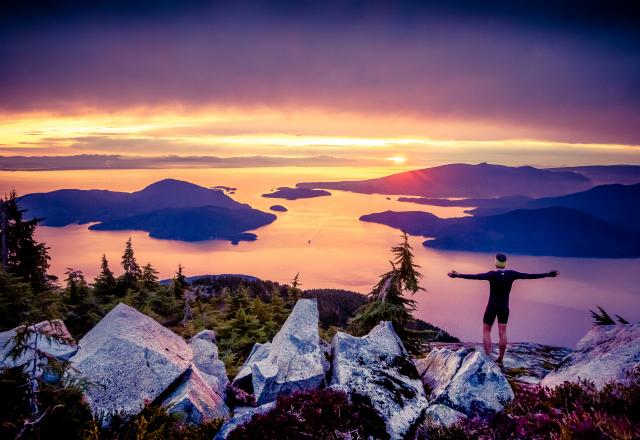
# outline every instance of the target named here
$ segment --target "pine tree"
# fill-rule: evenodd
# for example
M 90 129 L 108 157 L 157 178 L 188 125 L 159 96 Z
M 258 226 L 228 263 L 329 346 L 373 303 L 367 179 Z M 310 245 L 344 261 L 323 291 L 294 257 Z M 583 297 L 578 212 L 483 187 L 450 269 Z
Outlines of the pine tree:
M 287 294 L 288 298 L 288 302 L 293 306 L 302 296 L 303 292 L 299 287 L 301 286 L 300 278 L 300 274 L 297 273 L 291 283 L 291 287 L 288 290 Z
M 227 312 L 227 316 L 230 317 L 234 316 L 240 309 L 244 309 L 246 311 L 249 307 L 251 301 L 249 289 L 242 285 L 238 289 L 232 292 L 230 296 L 229 305 Z
M 158 282 L 158 271 L 150 264 L 152 263 L 147 263 L 142 269 L 141 281 L 144 287 L 149 290 L 154 290 L 159 287 Z
M 186 285 L 187 287 L 186 277 L 183 273 L 183 266 L 179 263 L 177 270 L 176 274 L 175 274 L 172 282 L 171 289 L 173 292 L 175 299 L 182 299 Z
M 141 271 L 140 267 L 137 262 L 135 257 L 131 239 L 130 237 L 126 243 L 124 252 L 121 260 L 124 273 L 122 277 L 124 281 L 127 288 L 136 288 L 141 277 Z
M 105 254 L 103 254 L 101 262 L 101 271 L 98 276 L 94 280 L 94 290 L 97 296 L 101 298 L 104 303 L 108 302 L 109 297 L 115 294 L 116 288 L 116 280 L 113 273 L 109 268 L 108 261 Z
M 27 319 L 34 301 L 34 296 L 30 284 L 27 283 L 7 272 L 0 266 L 0 331 L 7 330 L 24 323 Z
M 280 292 L 280 288 L 277 286 L 273 286 L 271 293 L 271 299 L 270 306 L 271 304 L 272 313 L 275 322 L 280 325 L 285 321 L 288 316 L 290 312 Z
M 132 241 L 130 236 L 125 245 L 125 250 L 122 257 L 122 266 L 125 272 L 134 276 L 139 276 L 141 272 L 140 266 L 137 263 L 132 245 Z
M 359 309 L 350 323 L 350 329 L 356 335 L 362 335 L 366 334 L 381 321 L 391 321 L 395 330 L 409 350 L 413 352 L 419 351 L 421 332 L 411 330 L 406 327 L 413 319 L 412 313 L 416 307 L 416 303 L 413 299 L 407 298 L 403 295 L 408 293 L 412 295 L 423 289 L 419 285 L 419 280 L 423 277 L 418 271 L 419 266 L 414 261 L 414 257 L 406 232 L 403 232 L 401 244 L 391 248 L 394 259 L 390 261 L 392 269 L 381 276 L 379 281 L 374 287 L 369 296 L 369 302 Z
M 240 365 L 235 364 L 238 359 L 246 359 L 256 342 L 265 343 L 269 338 L 267 332 L 267 328 L 261 324 L 256 316 L 247 312 L 245 308 L 240 308 L 221 325 L 216 328 L 216 332 L 219 337 L 219 349 L 225 359 L 229 374 L 234 374 L 238 372 L 236 370 Z M 236 356 L 227 357 L 227 353 L 232 353 Z
M 51 288 L 50 278 L 47 274 L 49 263 L 48 247 L 43 243 L 37 242 L 34 238 L 35 229 L 42 220 L 41 218 L 34 218 L 30 220 L 24 220 L 23 215 L 26 211 L 19 206 L 16 192 L 12 191 L 7 200 L 0 200 L 4 208 L 7 219 L 7 225 L 6 229 L 8 258 L 7 271 L 29 283 L 36 293 Z
M 65 273 L 68 276 L 65 280 L 67 284 L 66 289 L 69 303 L 73 305 L 77 305 L 83 302 L 88 293 L 87 285 L 83 274 L 81 270 L 75 270 L 68 267 Z
M 249 313 L 256 317 L 260 323 L 266 323 L 273 320 L 273 316 L 272 309 L 269 305 L 263 302 L 259 297 L 254 297 L 251 301 L 248 309 Z
M 75 270 L 69 267 L 66 272 L 65 307 L 66 311 L 65 324 L 73 336 L 82 336 L 89 330 L 103 317 L 103 313 L 95 297 L 89 289 L 81 270 Z

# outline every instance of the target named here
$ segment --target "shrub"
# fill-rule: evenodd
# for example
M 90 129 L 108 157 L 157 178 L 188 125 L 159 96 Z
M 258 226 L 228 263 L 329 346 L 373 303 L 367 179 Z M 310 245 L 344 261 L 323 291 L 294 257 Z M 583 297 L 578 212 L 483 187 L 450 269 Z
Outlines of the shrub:
M 267 413 L 254 416 L 248 423 L 235 429 L 229 436 L 228 440 L 291 440 L 304 438 L 313 440 L 364 439 L 389 439 L 384 423 L 366 399 L 358 396 L 352 396 L 351 401 L 345 393 L 329 389 L 314 391 L 304 392 L 278 398 L 274 409 Z
M 94 420 L 86 431 L 85 437 L 94 440 L 138 440 L 142 439 L 149 440 L 175 439 L 190 440 L 211 440 L 218 432 L 222 424 L 222 420 L 217 419 L 195 426 L 184 423 L 179 415 L 168 414 L 164 408 L 153 405 L 150 405 L 144 408 L 142 412 L 135 416 L 126 418 L 115 416 L 108 428 L 101 428 L 100 420 Z
M 256 405 L 255 396 L 229 383 L 226 388 L 227 403 L 231 408 L 240 407 L 245 407 L 249 406 L 252 407 Z
M 628 384 L 615 383 L 598 390 L 590 382 L 566 383 L 552 390 L 540 387 L 516 386 L 516 398 L 505 410 L 489 419 L 470 418 L 448 428 L 426 423 L 418 432 L 417 439 L 454 440 L 468 438 L 485 440 L 494 439 L 572 439 L 581 440 L 604 439 L 629 440 L 640 438 L 640 375 L 632 375 Z

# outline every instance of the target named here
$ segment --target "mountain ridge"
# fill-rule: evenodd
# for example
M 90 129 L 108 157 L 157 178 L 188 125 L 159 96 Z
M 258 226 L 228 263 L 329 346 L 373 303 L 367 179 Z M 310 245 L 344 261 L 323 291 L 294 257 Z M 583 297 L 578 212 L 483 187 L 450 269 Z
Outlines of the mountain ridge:
M 431 197 L 491 197 L 508 196 L 516 194 L 532 197 L 559 195 L 575 192 L 589 188 L 593 185 L 587 177 L 572 171 L 550 171 L 529 166 L 513 167 L 485 163 L 475 164 L 456 163 L 398 173 L 379 178 L 356 181 L 318 182 L 303 182 L 296 184 L 297 187 L 314 189 L 318 188 L 350 191 L 359 193 L 396 194 Z

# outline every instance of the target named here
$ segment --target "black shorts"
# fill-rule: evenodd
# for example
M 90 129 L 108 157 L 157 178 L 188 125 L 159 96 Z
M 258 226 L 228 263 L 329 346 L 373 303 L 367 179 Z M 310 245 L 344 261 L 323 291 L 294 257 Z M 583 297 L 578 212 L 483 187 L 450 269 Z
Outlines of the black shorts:
M 492 304 L 488 304 L 484 313 L 483 322 L 487 325 L 492 326 L 497 316 L 498 324 L 505 324 L 508 322 L 509 312 L 509 307 L 500 307 L 496 305 Z

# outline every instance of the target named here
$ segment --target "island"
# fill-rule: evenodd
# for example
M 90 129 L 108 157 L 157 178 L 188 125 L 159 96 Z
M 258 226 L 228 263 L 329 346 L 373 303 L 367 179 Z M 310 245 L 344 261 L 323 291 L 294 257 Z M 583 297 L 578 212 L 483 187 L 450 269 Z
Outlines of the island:
M 270 208 L 270 210 L 278 212 L 287 212 L 288 210 L 287 208 L 281 205 L 272 205 Z
M 459 199 L 437 198 L 415 197 L 400 197 L 396 200 L 403 202 L 443 207 L 452 207 L 493 208 L 508 208 L 513 209 L 517 207 L 523 206 L 533 198 L 517 195 L 515 196 L 508 196 L 492 198 L 465 198 Z
M 184 241 L 219 240 L 227 240 L 233 243 L 256 240 L 257 234 L 248 232 L 273 222 L 277 217 L 273 214 L 258 210 L 234 200 L 219 189 L 212 189 L 173 179 L 166 179 L 154 183 L 139 191 L 130 193 L 101 190 L 88 190 L 66 189 L 43 193 L 28 194 L 20 198 L 21 206 L 27 209 L 30 217 L 44 218 L 42 222 L 46 226 L 61 227 L 71 224 L 97 223 L 88 228 L 92 230 L 140 230 L 148 232 L 151 237 Z
M 288 200 L 294 200 L 308 198 L 312 198 L 325 196 L 329 196 L 332 194 L 330 192 L 323 190 L 319 190 L 307 188 L 278 187 L 275 191 L 270 193 L 262 194 L 262 197 L 269 198 L 280 198 Z

